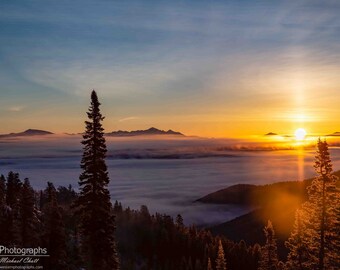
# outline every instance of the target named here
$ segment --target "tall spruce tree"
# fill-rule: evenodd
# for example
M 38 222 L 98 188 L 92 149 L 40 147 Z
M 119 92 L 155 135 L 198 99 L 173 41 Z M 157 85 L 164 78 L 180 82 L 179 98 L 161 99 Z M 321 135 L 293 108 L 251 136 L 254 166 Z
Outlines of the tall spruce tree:
M 19 174 L 11 171 L 11 173 L 10 171 L 7 178 L 6 197 L 6 204 L 12 208 L 14 208 L 16 204 L 17 204 L 20 197 L 22 183 L 19 177 Z
M 333 168 L 327 142 L 319 139 L 317 147 L 317 153 L 314 167 L 318 176 L 313 180 L 311 185 L 308 189 L 309 202 L 314 211 L 310 211 L 311 215 L 311 230 L 308 230 L 310 240 L 317 238 L 319 241 L 311 241 L 315 245 L 309 245 L 310 247 L 314 246 L 315 251 L 318 247 L 317 256 L 318 270 L 329 269 L 340 269 L 340 252 L 338 242 L 340 237 L 338 233 L 340 224 L 338 221 L 339 217 L 339 213 L 337 211 L 340 201 L 340 194 L 337 185 L 338 177 L 333 175 Z
M 336 208 L 339 204 L 339 192 L 336 186 L 337 177 L 332 174 L 333 171 L 327 142 L 319 139 L 317 145 L 317 153 L 314 167 L 317 175 L 313 180 L 311 184 L 307 189 L 308 195 L 308 200 L 303 204 L 302 209 L 304 215 L 303 224 L 306 228 L 304 231 L 303 238 L 308 248 L 308 259 L 303 265 L 308 269 L 316 269 L 320 270 L 337 269 L 339 268 L 339 252 L 336 247 L 336 238 L 339 237 L 336 231 L 337 226 L 336 215 L 337 211 Z
M 333 237 L 332 242 L 333 250 L 337 251 L 339 252 L 334 252 L 334 256 L 332 256 L 332 264 L 334 265 L 338 265 L 339 269 L 340 267 L 340 191 L 338 187 L 337 192 L 337 202 L 335 207 L 336 215 L 335 223 L 333 229 Z
M 1 230 L 0 237 L 0 243 L 1 243 L 5 244 L 7 239 L 6 234 L 8 230 L 7 225 L 7 221 L 8 215 L 7 211 L 6 198 L 6 180 L 4 176 L 2 174 L 0 177 L 0 232 Z
M 2 209 L 4 206 L 6 202 L 6 180 L 4 176 L 2 174 L 0 177 L 0 208 Z
M 8 173 L 6 187 L 6 203 L 8 207 L 7 210 L 7 215 L 5 221 L 4 231 L 3 232 L 5 239 L 4 243 L 11 246 L 21 246 L 20 223 L 20 200 L 22 185 L 22 183 L 19 177 L 19 174 L 12 171 Z
M 309 259 L 308 246 L 306 240 L 305 234 L 306 230 L 306 225 L 304 221 L 306 217 L 305 217 L 304 213 L 306 212 L 301 209 L 297 209 L 295 215 L 295 221 L 294 225 L 293 230 L 289 238 L 285 243 L 286 246 L 290 251 L 287 258 L 286 268 L 290 270 L 308 270 L 309 268 L 308 263 L 309 265 Z
M 177 227 L 182 228 L 184 227 L 184 222 L 183 218 L 179 213 L 176 217 L 176 221 L 175 223 Z
M 110 196 L 108 189 L 109 179 L 105 159 L 107 150 L 104 135 L 104 130 L 101 123 L 104 118 L 100 111 L 100 104 L 96 93 L 93 89 L 91 96 L 91 103 L 87 115 L 90 120 L 85 122 L 86 128 L 83 138 L 83 155 L 81 163 L 82 172 L 79 179 L 80 193 L 75 205 L 77 208 L 76 213 L 79 214 L 81 221 L 82 253 L 85 264 L 85 268 L 91 270 L 110 270 L 119 269 L 119 260 L 116 250 L 115 235 L 115 223 Z
M 226 270 L 226 264 L 225 255 L 223 247 L 221 240 L 219 240 L 218 251 L 216 261 L 216 270 Z
M 264 229 L 264 231 L 266 238 L 266 243 L 264 247 L 263 245 L 261 259 L 259 265 L 259 270 L 273 270 L 277 269 L 278 261 L 277 252 L 277 248 L 274 229 L 272 224 L 270 220 L 268 220 L 268 222 Z
M 252 257 L 252 268 L 254 269 L 258 269 L 260 260 L 261 260 L 262 252 L 261 246 L 259 244 L 255 244 L 252 249 L 252 253 L 251 251 Z
M 66 255 L 65 251 L 66 247 L 65 228 L 62 217 L 57 200 L 56 189 L 52 183 L 48 182 L 48 185 L 45 191 L 46 195 L 47 201 L 43 208 L 43 215 L 44 231 L 42 237 L 43 245 L 48 249 L 49 257 L 44 261 L 44 265 L 46 269 L 53 270 L 65 269 L 66 265 Z
M 22 246 L 26 247 L 33 246 L 37 246 L 39 237 L 38 236 L 38 230 L 39 220 L 37 215 L 37 211 L 35 203 L 35 196 L 34 191 L 30 184 L 29 180 L 26 178 L 23 183 L 22 188 L 20 203 L 20 221 L 19 225 L 20 231 L 20 235 Z

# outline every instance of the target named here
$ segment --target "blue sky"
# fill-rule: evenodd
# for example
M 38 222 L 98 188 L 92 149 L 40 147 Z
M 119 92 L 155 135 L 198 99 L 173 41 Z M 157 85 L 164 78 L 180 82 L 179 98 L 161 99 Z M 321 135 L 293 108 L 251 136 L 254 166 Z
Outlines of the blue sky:
M 0 99 L 1 121 L 0 133 L 31 128 L 49 129 L 55 132 L 78 132 L 82 130 L 90 92 L 94 87 L 102 100 L 107 130 L 146 128 L 150 126 L 176 129 L 188 134 L 212 136 L 234 136 L 272 131 L 286 132 L 302 124 L 315 132 L 327 131 L 335 128 L 339 96 L 340 46 L 340 2 L 336 1 L 127 1 L 76 1 L 0 1 Z

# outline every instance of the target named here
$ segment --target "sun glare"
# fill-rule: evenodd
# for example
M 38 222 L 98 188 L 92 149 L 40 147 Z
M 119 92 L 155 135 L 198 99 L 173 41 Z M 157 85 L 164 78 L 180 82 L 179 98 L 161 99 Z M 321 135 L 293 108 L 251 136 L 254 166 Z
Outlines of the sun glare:
M 306 129 L 300 128 L 298 128 L 295 132 L 295 137 L 297 141 L 301 141 L 304 140 L 307 134 L 308 133 L 304 130 Z

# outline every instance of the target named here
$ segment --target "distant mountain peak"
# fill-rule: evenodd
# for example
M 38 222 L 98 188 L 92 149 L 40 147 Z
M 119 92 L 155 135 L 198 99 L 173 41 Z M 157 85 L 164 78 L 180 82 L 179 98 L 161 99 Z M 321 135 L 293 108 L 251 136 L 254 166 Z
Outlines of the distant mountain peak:
M 36 129 L 28 129 L 23 132 L 21 133 L 26 134 L 40 134 L 38 135 L 47 134 L 53 134 L 53 133 L 48 131 Z
M 152 128 L 147 129 L 147 131 L 160 131 L 160 130 L 154 127 L 150 127 Z
M 4 138 L 5 137 L 14 137 L 29 136 L 46 135 L 50 135 L 54 133 L 48 131 L 36 129 L 28 129 L 22 132 L 17 133 L 1 134 L 0 137 Z
M 264 135 L 266 136 L 275 136 L 279 135 L 276 133 L 270 132 L 266 134 Z
M 184 136 L 182 133 L 174 131 L 170 129 L 167 131 L 161 130 L 154 127 L 151 127 L 151 128 L 144 130 L 126 131 L 120 130 L 111 132 L 106 134 L 108 136 L 118 136 L 116 137 L 123 136 L 133 136 L 152 135 L 175 135 Z
M 340 132 L 334 132 L 334 133 L 327 135 L 325 136 L 340 136 Z

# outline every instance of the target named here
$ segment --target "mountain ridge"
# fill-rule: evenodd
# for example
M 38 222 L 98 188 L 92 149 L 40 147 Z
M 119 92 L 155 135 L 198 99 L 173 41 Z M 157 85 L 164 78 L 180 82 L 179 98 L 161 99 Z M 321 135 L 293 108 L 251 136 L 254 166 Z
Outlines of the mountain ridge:
M 158 129 L 154 127 L 151 127 L 151 128 L 143 130 L 135 130 L 129 131 L 121 130 L 109 132 L 105 133 L 106 136 L 113 137 L 128 137 L 132 136 L 153 135 L 165 135 L 186 136 L 180 132 L 174 131 L 170 129 L 166 131 L 164 130 Z M 4 134 L 0 134 L 0 138 L 22 137 L 27 136 L 48 135 L 50 135 L 55 134 L 49 131 L 36 129 L 28 129 L 22 132 Z M 83 133 L 63 133 L 66 135 L 80 135 Z
M 16 137 L 31 136 L 51 135 L 55 134 L 53 133 L 48 131 L 36 129 L 28 129 L 22 132 L 14 133 L 4 134 L 0 134 L 0 138 Z
M 334 132 L 334 133 L 326 135 L 326 136 L 330 137 L 335 136 L 340 136 L 340 132 Z
M 185 136 L 185 135 L 179 132 L 174 131 L 170 129 L 166 131 L 165 130 L 161 130 L 154 127 L 151 127 L 151 128 L 144 130 L 122 131 L 124 130 L 113 131 L 105 134 L 106 136 L 119 137 L 132 136 L 151 135 L 168 135 Z

